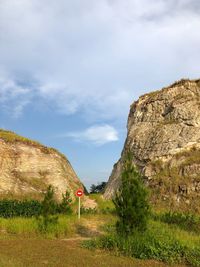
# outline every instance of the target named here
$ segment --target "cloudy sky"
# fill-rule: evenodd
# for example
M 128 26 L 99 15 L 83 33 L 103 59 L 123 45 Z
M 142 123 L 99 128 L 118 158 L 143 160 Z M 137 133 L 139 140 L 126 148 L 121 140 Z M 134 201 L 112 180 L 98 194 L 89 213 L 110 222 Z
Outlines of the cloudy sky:
M 182 78 L 200 78 L 200 0 L 97 0 L 0 0 L 0 128 L 8 129 L 56 148 L 67 155 L 79 177 L 88 188 L 92 184 L 108 179 L 113 165 L 120 155 L 126 135 L 126 123 L 130 104 L 142 94 L 168 85 Z

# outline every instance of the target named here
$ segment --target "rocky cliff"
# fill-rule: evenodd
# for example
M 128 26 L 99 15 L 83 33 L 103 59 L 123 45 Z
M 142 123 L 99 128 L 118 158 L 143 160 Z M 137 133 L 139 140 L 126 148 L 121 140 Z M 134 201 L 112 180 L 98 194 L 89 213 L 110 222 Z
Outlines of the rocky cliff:
M 53 186 L 55 190 L 56 199 L 61 199 L 62 195 L 67 189 L 72 192 L 73 192 L 78 188 L 84 188 L 66 157 L 54 149 L 46 147 L 36 142 L 20 136 L 8 131 L 0 130 L 0 198 L 33 198 L 40 199 L 49 184 Z
M 123 151 L 122 150 L 121 159 L 115 164 L 104 194 L 105 198 L 111 198 L 119 187 L 122 168 L 122 161 L 128 149 L 133 153 L 133 161 L 140 171 L 144 176 L 145 183 L 149 186 L 151 194 L 151 201 L 158 209 L 165 208 L 179 210 L 181 209 L 200 212 L 200 80 L 181 80 L 162 90 L 143 95 L 139 99 L 131 105 L 128 120 L 127 128 L 128 132 Z

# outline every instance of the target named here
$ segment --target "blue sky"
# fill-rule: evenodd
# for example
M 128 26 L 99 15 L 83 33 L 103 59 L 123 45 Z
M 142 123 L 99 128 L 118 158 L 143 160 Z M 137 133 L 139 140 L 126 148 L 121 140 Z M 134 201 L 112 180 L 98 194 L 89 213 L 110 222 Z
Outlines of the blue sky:
M 182 78 L 200 78 L 200 33 L 200 2 L 196 0 L 105 0 L 98 1 L 90 0 L 0 0 L 0 127 L 10 130 L 39 141 L 44 144 L 58 149 L 68 157 L 81 180 L 88 187 L 92 184 L 108 179 L 113 165 L 119 158 L 126 136 L 126 124 L 130 104 L 141 95 L 152 90 L 156 90 Z

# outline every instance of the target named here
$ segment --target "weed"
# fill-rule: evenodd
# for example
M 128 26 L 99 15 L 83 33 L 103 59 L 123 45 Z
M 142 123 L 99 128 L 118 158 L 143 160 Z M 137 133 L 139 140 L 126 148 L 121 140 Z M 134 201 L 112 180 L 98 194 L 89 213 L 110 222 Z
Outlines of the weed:
M 194 214 L 186 213 L 172 212 L 169 212 L 161 214 L 156 214 L 152 215 L 154 219 L 159 220 L 166 223 L 171 224 L 177 225 L 180 228 L 187 231 L 192 231 L 198 233 L 200 233 L 200 217 Z
M 109 234 L 105 236 L 99 237 L 92 240 L 88 240 L 83 242 L 82 246 L 91 249 L 98 248 L 106 250 L 113 251 L 118 254 L 137 258 L 142 259 L 153 259 L 169 263 L 187 263 L 191 265 L 196 267 L 200 266 L 200 243 L 198 238 L 198 242 L 185 242 L 181 237 L 176 230 L 170 228 L 166 225 L 162 223 L 156 222 L 151 222 L 149 229 L 142 233 L 137 231 L 125 238 L 119 235 L 115 232 Z

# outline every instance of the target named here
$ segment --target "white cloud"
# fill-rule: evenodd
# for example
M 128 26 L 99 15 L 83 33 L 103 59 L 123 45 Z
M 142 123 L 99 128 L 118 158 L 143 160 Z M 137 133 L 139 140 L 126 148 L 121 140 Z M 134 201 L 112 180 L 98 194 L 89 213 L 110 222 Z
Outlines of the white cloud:
M 17 95 L 30 103 L 30 92 L 27 93 L 26 83 L 30 81 L 36 85 L 31 88 L 31 94 L 43 101 L 48 101 L 55 110 L 68 115 L 80 112 L 83 116 L 98 120 L 105 119 L 122 119 L 126 118 L 130 103 L 140 94 L 164 85 L 183 77 L 189 77 L 194 78 L 199 76 L 200 70 L 199 62 L 200 58 L 199 48 L 200 44 L 200 37 L 197 33 L 200 27 L 200 5 L 198 0 L 104 0 L 100 1 L 82 0 L 60 0 L 56 1 L 50 0 L 0 0 L 0 61 L 1 67 L 9 76 L 9 88 L 13 88 L 13 92 L 18 91 Z M 13 94 L 11 89 L 6 89 L 7 93 L 3 96 L 13 101 Z M 6 79 L 1 72 L 0 77 Z M 11 106 L 7 100 L 7 106 Z
M 65 135 L 63 136 L 72 138 L 76 141 L 80 142 L 89 143 L 87 142 L 97 145 L 104 145 L 104 144 L 116 141 L 118 141 L 118 134 L 116 130 L 116 129 L 109 125 L 105 124 L 103 125 L 95 125 L 90 127 L 83 131 L 76 132 L 72 132 Z
M 21 101 L 23 100 L 19 101 L 19 103 L 15 104 L 16 105 L 12 107 L 11 112 L 12 117 L 16 119 L 22 116 L 25 108 L 30 102 L 31 101 L 27 100 Z
M 32 95 L 30 89 L 24 85 L 20 85 L 16 82 L 11 79 L 4 73 L 3 72 L 3 76 L 0 72 L 0 106 L 3 111 L 8 113 L 14 118 L 19 118 L 23 113 L 24 108 L 31 102 Z

